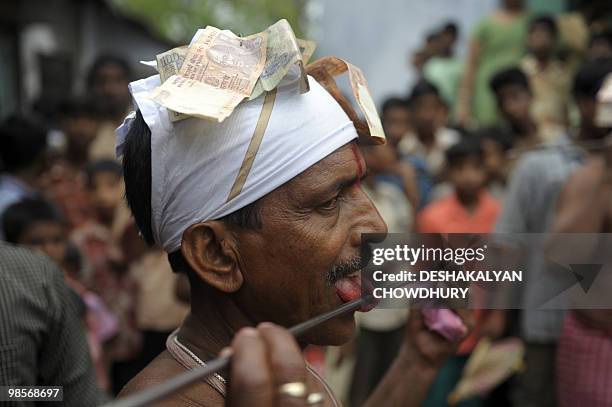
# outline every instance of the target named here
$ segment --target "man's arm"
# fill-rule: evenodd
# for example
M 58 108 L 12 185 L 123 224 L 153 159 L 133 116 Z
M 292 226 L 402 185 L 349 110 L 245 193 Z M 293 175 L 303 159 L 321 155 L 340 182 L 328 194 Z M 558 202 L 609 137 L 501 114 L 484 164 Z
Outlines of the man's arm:
M 561 259 L 567 252 L 567 244 L 563 244 L 563 239 L 557 239 L 555 234 L 564 233 L 586 233 L 595 234 L 604 232 L 612 211 L 612 180 L 609 175 L 610 170 L 603 157 L 599 156 L 590 156 L 582 168 L 578 169 L 569 179 L 563 189 L 558 199 L 556 215 L 552 227 L 553 235 L 548 239 L 546 249 L 549 255 Z M 575 313 L 591 326 L 606 330 L 612 328 L 612 311 L 601 309 L 574 309 Z M 573 244 L 570 256 L 574 259 L 578 257 L 587 259 L 600 240 L 593 235 L 590 239 L 585 236 L 580 238 L 580 244 Z
M 409 317 L 405 341 L 398 355 L 385 376 L 365 404 L 366 407 L 389 406 L 420 406 L 425 398 L 429 389 L 439 370 L 449 356 L 456 351 L 457 343 L 450 342 L 439 335 L 431 331 L 426 327 L 420 310 L 413 309 Z
M 602 232 L 612 196 L 612 179 L 608 174 L 609 170 L 603 157 L 593 156 L 587 160 L 584 166 L 575 172 L 567 182 L 560 195 L 557 205 L 557 210 L 552 229 L 552 233 L 597 233 Z

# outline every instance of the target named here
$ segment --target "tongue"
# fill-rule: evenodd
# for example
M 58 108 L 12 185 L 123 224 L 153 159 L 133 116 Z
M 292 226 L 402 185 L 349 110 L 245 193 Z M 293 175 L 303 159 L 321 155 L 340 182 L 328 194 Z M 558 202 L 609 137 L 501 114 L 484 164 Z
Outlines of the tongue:
M 347 302 L 354 300 L 361 297 L 361 280 L 359 276 L 353 277 L 347 277 L 339 280 L 334 284 L 337 293 L 342 300 L 342 301 Z

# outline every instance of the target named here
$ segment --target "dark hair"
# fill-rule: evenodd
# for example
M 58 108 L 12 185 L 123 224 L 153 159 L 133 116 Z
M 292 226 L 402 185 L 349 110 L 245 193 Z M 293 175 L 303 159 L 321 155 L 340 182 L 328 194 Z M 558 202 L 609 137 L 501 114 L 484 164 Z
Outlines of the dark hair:
M 516 67 L 511 67 L 499 71 L 494 74 L 490 81 L 490 88 L 496 95 L 500 92 L 502 88 L 513 85 L 521 87 L 530 92 L 530 88 L 528 79 L 524 72 L 520 69 Z
M 67 269 L 68 272 L 72 273 L 77 276 L 79 275 L 83 267 L 83 257 L 81 252 L 77 246 L 73 242 L 69 242 L 66 248 L 66 252 L 64 258 L 63 266 Z
M 63 100 L 59 105 L 57 112 L 60 118 L 97 118 L 101 115 L 100 107 L 92 97 L 74 97 Z
M 428 33 L 427 33 L 425 37 L 426 43 L 429 43 L 439 38 L 441 33 L 440 31 L 432 31 Z
M 542 28 L 546 30 L 554 37 L 558 37 L 558 28 L 556 23 L 554 19 L 547 15 L 542 15 L 534 18 L 530 21 L 529 30 L 530 31 L 537 27 Z
M 0 124 L 0 166 L 4 171 L 13 172 L 29 167 L 39 159 L 41 153 L 47 148 L 47 133 L 46 129 L 35 122 L 22 116 L 12 116 Z
M 106 66 L 113 65 L 118 67 L 123 70 L 126 79 L 129 80 L 131 76 L 131 70 L 129 65 L 127 61 L 123 58 L 119 56 L 115 55 L 106 54 L 98 56 L 92 64 L 88 72 L 87 77 L 87 84 L 88 88 L 93 87 L 100 69 Z
M 457 23 L 453 21 L 447 21 L 443 26 L 441 30 L 443 32 L 449 33 L 455 37 L 457 37 L 459 32 L 459 29 Z
M 477 129 L 473 132 L 472 136 L 476 138 L 481 141 L 485 139 L 489 139 L 494 141 L 500 145 L 504 151 L 509 150 L 513 145 L 513 140 L 512 135 L 507 129 L 497 126 L 488 126 Z
M 572 91 L 575 98 L 580 98 L 595 99 L 605 79 L 612 71 L 612 58 L 607 58 L 594 61 L 587 62 L 580 67 L 574 78 L 573 88 Z
M 25 231 L 35 223 L 48 221 L 51 222 L 58 222 L 63 223 L 64 219 L 58 209 L 51 203 L 41 198 L 28 198 L 11 205 L 4 211 L 2 218 L 2 226 L 6 241 L 13 243 L 17 243 L 19 239 Z
M 447 165 L 451 167 L 461 164 L 467 157 L 476 157 L 482 160 L 483 152 L 479 138 L 471 136 L 467 136 L 446 150 L 445 154 Z
M 86 179 L 87 187 L 90 188 L 93 186 L 93 179 L 96 174 L 103 173 L 114 173 L 119 179 L 123 174 L 123 169 L 121 165 L 117 161 L 109 159 L 101 159 L 87 164 L 85 168 Z
M 597 41 L 606 42 L 611 48 L 612 46 L 612 30 L 607 29 L 609 30 L 598 31 L 593 33 L 592 34 L 589 40 L 589 47 L 593 45 L 594 42 L 599 42 Z
M 396 108 L 407 109 L 409 106 L 408 102 L 405 98 L 395 97 L 391 97 L 386 99 L 383 103 L 381 107 L 381 116 L 384 116 L 387 111 L 391 109 Z
M 152 182 L 151 167 L 151 132 L 144 120 L 140 111 L 137 111 L 136 116 L 127 134 L 123 150 L 123 170 L 126 193 L 126 198 L 140 232 L 147 244 L 152 245 L 154 241 L 151 223 L 151 186 Z M 261 228 L 261 215 L 256 201 L 222 218 L 226 223 L 245 229 L 256 229 Z M 185 270 L 188 266 L 179 250 L 168 255 L 170 263 L 175 271 Z
M 434 95 L 439 97 L 440 95 L 438 88 L 433 84 L 427 80 L 421 79 L 413 86 L 410 92 L 409 100 L 410 104 L 414 103 L 420 98 L 427 95 Z

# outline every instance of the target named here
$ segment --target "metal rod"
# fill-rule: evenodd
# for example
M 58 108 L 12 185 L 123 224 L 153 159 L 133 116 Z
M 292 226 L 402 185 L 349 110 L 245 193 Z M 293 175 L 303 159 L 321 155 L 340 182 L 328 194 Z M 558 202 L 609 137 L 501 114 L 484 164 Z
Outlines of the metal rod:
M 134 407 L 147 406 L 156 401 L 160 400 L 181 389 L 199 380 L 207 377 L 227 367 L 228 367 L 232 356 L 226 356 L 213 359 L 205 365 L 178 375 L 156 386 L 150 388 L 143 391 L 104 405 L 101 407 Z M 333 310 L 296 325 L 289 329 L 289 332 L 297 338 L 313 328 L 336 317 L 340 316 L 355 310 L 367 303 L 367 297 L 361 297 L 352 301 L 348 302 Z

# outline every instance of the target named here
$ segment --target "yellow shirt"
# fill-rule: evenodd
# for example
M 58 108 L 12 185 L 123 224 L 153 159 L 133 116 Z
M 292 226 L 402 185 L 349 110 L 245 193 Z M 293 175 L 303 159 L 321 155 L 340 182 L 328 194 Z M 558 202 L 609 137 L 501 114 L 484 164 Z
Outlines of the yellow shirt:
M 544 67 L 540 66 L 533 56 L 526 56 L 521 63 L 521 67 L 529 79 L 530 85 L 533 95 L 533 99 L 531 109 L 532 116 L 538 125 L 539 133 L 544 141 L 549 141 L 553 140 L 561 134 L 568 127 L 568 114 L 570 107 L 570 88 L 571 80 L 569 71 L 566 66 L 557 60 L 552 60 Z

